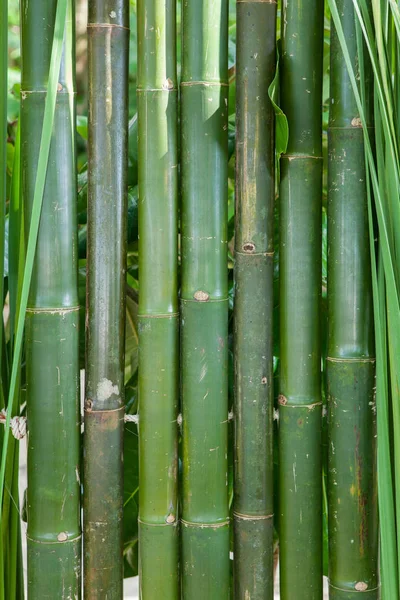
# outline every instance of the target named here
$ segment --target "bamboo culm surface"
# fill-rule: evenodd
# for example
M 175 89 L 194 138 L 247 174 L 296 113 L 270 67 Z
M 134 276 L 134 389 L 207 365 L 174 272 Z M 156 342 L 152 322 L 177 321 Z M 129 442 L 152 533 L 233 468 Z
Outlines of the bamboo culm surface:
M 84 598 L 103 598 L 119 600 L 123 593 L 123 457 L 124 399 L 125 279 L 128 142 L 128 61 L 129 39 L 129 0 L 89 0 L 88 35 L 88 75 L 89 79 L 88 140 L 88 212 L 86 338 L 86 375 L 84 461 Z
M 179 543 L 177 487 L 178 475 L 178 435 L 179 363 L 178 260 L 178 173 L 176 35 L 176 0 L 138 0 L 138 85 L 137 90 L 138 112 L 139 246 L 140 291 L 139 300 L 139 462 L 140 484 L 139 521 L 139 566 L 141 598 L 148 600 L 176 600 L 179 596 Z
M 289 140 L 286 154 L 281 157 L 280 206 L 280 249 L 279 261 L 280 283 L 280 367 L 279 400 L 279 528 L 280 550 L 280 591 L 282 600 L 322 600 L 322 464 L 321 423 L 322 419 L 320 317 L 322 248 L 321 244 L 322 186 L 322 84 L 323 62 L 323 2 L 319 0 L 305 0 L 300 3 L 284 2 L 282 16 L 281 106 L 288 119 Z
M 228 74 L 228 0 L 189 0 L 183 4 L 183 29 L 181 107 L 181 174 L 182 196 L 181 232 L 181 369 L 183 428 L 182 468 L 182 594 L 187 599 L 226 600 L 229 596 L 229 524 L 227 456 L 228 426 L 228 371 L 227 334 L 228 318 L 227 240 Z
M 357 597 L 367 600 L 375 600 L 379 597 L 378 582 L 378 560 L 375 403 L 374 393 L 375 371 L 371 272 L 367 206 L 367 187 L 362 126 L 335 28 L 331 27 L 331 61 L 330 65 L 331 87 L 328 145 L 328 353 L 327 361 L 328 443 L 329 582 L 331 600 L 353 600 Z M 337 4 L 347 45 L 355 71 L 359 63 L 355 24 L 356 20 L 351 0 L 339 0 Z M 366 100 L 372 97 L 371 72 L 366 59 L 364 65 L 366 76 Z
M 234 520 L 234 574 L 235 598 L 273 599 L 273 350 L 272 346 L 274 221 L 275 165 L 274 111 L 267 91 L 275 74 L 276 58 L 276 2 L 237 1 L 236 120 L 236 196 L 235 247 L 235 315 L 234 323 L 235 349 L 235 459 Z
M 74 75 L 75 62 L 74 15 L 73 4 L 71 0 L 68 5 L 62 64 L 60 72 L 53 130 L 36 252 L 26 319 L 26 350 L 28 442 L 28 490 L 27 495 L 28 537 L 28 588 L 30 599 L 59 598 L 80 598 L 80 569 L 81 547 L 80 516 L 80 432 L 78 338 L 77 251 Z M 22 43 L 21 138 L 22 192 L 26 210 L 27 232 L 29 226 L 42 128 L 57 1 L 34 3 L 23 0 L 21 8 Z

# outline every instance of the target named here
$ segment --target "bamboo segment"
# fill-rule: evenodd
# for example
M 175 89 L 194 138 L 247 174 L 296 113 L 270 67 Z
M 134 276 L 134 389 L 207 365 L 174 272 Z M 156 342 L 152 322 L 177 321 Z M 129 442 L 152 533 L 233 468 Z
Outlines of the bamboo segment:
M 276 2 L 237 1 L 236 124 L 236 210 L 235 250 L 235 490 L 234 501 L 234 572 L 235 598 L 273 599 L 273 359 L 272 336 L 273 292 L 273 253 L 275 174 L 274 117 L 273 108 L 268 96 L 268 88 L 275 74 L 276 52 Z
M 54 119 L 53 138 L 51 144 L 38 238 L 26 318 L 27 414 L 29 431 L 28 448 L 28 488 L 27 503 L 28 525 L 28 576 L 29 598 L 41 600 L 55 597 L 63 599 L 80 597 L 80 566 L 81 544 L 80 519 L 80 447 L 78 335 L 77 253 L 74 76 L 74 17 L 73 2 L 68 2 L 67 23 Z M 36 177 L 57 2 L 30 3 L 23 0 L 21 10 L 22 45 L 21 122 L 21 152 L 22 190 L 26 212 L 27 232 L 29 228 Z
M 90 0 L 88 26 L 89 112 L 88 133 L 88 247 L 86 337 L 87 341 L 84 457 L 84 598 L 96 598 L 121 599 L 123 592 L 123 462 L 124 386 L 125 276 L 128 143 L 128 84 L 129 0 Z
M 163 598 L 173 600 L 179 598 L 179 554 L 177 490 L 178 470 L 178 430 L 177 423 L 179 392 L 178 379 L 179 369 L 178 256 L 178 202 L 177 105 L 176 38 L 176 0 L 138 0 L 138 150 L 139 204 L 139 268 L 140 272 L 139 327 L 140 354 L 139 359 L 139 462 L 140 484 L 139 523 L 139 566 L 141 599 L 148 600 Z
M 283 2 L 282 22 L 281 106 L 288 119 L 289 137 L 287 152 L 281 159 L 280 213 L 280 364 L 279 429 L 279 518 L 281 599 L 286 600 L 320 600 L 322 596 L 322 526 L 321 369 L 320 318 L 321 272 L 322 144 L 322 106 L 323 2 L 319 0 L 305 0 L 300 3 Z
M 228 79 L 227 46 L 228 2 L 224 0 L 189 0 L 183 4 L 183 63 L 181 93 L 181 159 L 182 191 L 181 247 L 182 265 L 181 294 L 181 354 L 183 430 L 182 559 L 183 571 L 183 596 L 188 599 L 226 600 L 229 595 L 229 519 L 227 476 L 228 399 L 227 327 L 227 152 Z
M 329 127 L 328 200 L 328 348 L 327 375 L 329 455 L 328 461 L 329 553 L 330 598 L 334 600 L 349 600 L 359 596 L 364 600 L 375 600 L 379 597 L 378 582 L 378 562 L 375 406 L 375 371 L 370 254 L 368 232 L 367 196 L 363 133 L 354 97 L 335 28 L 331 29 L 331 94 Z M 337 4 L 353 67 L 357 69 L 358 59 L 354 9 L 351 0 L 342 0 Z M 364 61 L 367 79 L 371 79 L 368 62 Z M 366 97 L 371 98 L 371 87 L 367 84 Z

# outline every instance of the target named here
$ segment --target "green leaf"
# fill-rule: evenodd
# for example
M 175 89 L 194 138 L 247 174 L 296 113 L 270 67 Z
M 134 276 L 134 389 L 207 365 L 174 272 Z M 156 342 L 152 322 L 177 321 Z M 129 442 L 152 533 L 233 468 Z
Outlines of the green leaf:
M 289 130 L 287 118 L 278 104 L 279 98 L 279 85 L 280 45 L 278 41 L 277 46 L 277 56 L 275 76 L 268 89 L 268 93 L 274 109 L 275 114 L 276 136 L 276 152 L 278 157 L 286 152 L 289 138 Z
M 77 118 L 77 131 L 81 137 L 85 140 L 89 139 L 88 138 L 88 123 L 87 116 L 78 115 Z

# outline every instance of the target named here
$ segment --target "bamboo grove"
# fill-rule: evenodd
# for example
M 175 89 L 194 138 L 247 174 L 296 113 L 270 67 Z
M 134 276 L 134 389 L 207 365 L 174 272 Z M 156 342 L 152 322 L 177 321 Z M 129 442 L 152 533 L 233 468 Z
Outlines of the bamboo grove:
M 278 596 L 283 600 L 400 600 L 400 146 L 400 10 L 395 0 L 158 0 L 21 0 L 2 0 L 0 7 L 0 290 L 4 305 L 0 334 L 0 600 L 123 599 L 129 579 L 138 575 L 140 600 L 272 600 Z

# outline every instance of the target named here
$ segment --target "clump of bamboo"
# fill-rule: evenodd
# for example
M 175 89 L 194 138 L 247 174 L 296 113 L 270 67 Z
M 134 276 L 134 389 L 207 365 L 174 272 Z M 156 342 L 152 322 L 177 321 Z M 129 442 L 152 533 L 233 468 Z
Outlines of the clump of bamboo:
M 88 26 L 89 111 L 88 134 L 88 228 L 86 347 L 86 379 L 84 461 L 84 545 L 85 597 L 121 598 L 123 591 L 123 484 L 125 281 L 128 142 L 128 59 L 129 37 L 129 0 L 90 0 Z
M 227 159 L 228 73 L 227 46 L 228 0 L 189 0 L 183 4 L 183 55 L 181 97 L 181 165 L 182 187 L 181 250 L 182 267 L 181 276 L 181 369 L 183 426 L 182 560 L 184 597 L 188 599 L 205 598 L 212 600 L 226 600 L 229 594 L 229 516 L 227 478 L 228 396 L 227 331 L 228 302 L 227 269 Z
M 234 563 L 235 593 L 237 598 L 273 599 L 273 359 L 272 336 L 275 166 L 274 111 L 267 92 L 275 73 L 276 53 L 276 3 L 248 0 L 237 3 L 236 121 L 235 318 L 235 472 L 234 517 Z
M 298 3 L 284 2 L 282 21 L 281 106 L 288 119 L 289 137 L 287 152 L 281 159 L 280 212 L 280 381 L 279 410 L 279 520 L 281 596 L 283 600 L 295 599 L 320 600 L 322 596 L 322 520 L 321 373 L 320 312 L 321 280 L 322 146 L 323 1 L 307 0 L 299 7 Z
M 80 456 L 79 444 L 80 436 L 78 341 L 77 253 L 74 75 L 74 17 L 73 2 L 67 1 L 67 25 L 55 34 L 64 39 L 63 56 L 59 79 L 53 129 L 34 264 L 26 317 L 26 358 L 28 439 L 28 483 L 27 504 L 28 526 L 28 586 L 30 598 L 80 598 L 80 558 L 81 552 L 79 484 Z M 21 119 L 21 152 L 22 192 L 26 209 L 27 232 L 31 222 L 43 123 L 53 36 L 58 1 L 34 3 L 23 0 L 21 8 L 22 48 Z
M 329 437 L 328 490 L 329 514 L 329 563 L 330 597 L 335 600 L 343 600 L 355 597 L 357 590 L 363 599 L 374 600 L 378 597 L 378 562 L 376 460 L 374 399 L 375 371 L 371 273 L 367 205 L 367 185 L 362 124 L 335 27 L 332 26 L 331 38 L 329 144 L 328 183 L 328 337 L 327 380 Z M 353 68 L 357 73 L 359 58 L 354 9 L 351 0 L 339 0 L 336 4 Z M 371 97 L 371 75 L 369 63 L 365 59 L 366 99 Z
M 139 511 L 139 562 L 141 598 L 174 600 L 179 597 L 179 553 L 177 484 L 178 476 L 178 430 L 177 419 L 179 392 L 179 323 L 177 277 L 178 259 L 177 255 L 178 195 L 176 32 L 176 0 L 138 0 L 138 84 L 139 234 L 139 262 L 140 280 L 139 313 L 139 446 L 140 496 Z

